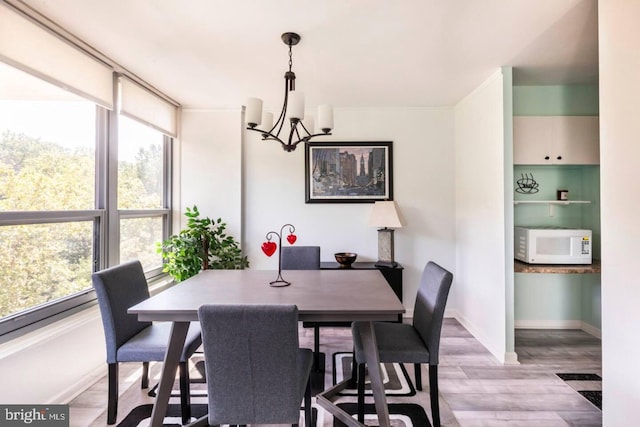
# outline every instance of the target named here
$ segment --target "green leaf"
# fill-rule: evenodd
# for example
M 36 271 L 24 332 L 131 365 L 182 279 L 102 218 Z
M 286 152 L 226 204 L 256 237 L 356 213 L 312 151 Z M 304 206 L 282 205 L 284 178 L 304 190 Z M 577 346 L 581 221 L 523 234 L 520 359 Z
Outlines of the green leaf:
M 182 230 L 165 241 L 157 244 L 157 252 L 163 255 L 165 262 L 163 270 L 171 275 L 177 281 L 181 281 L 198 274 L 202 267 L 202 260 L 206 256 L 208 263 L 208 268 L 221 269 L 242 269 L 250 267 L 247 257 L 243 255 L 238 243 L 235 239 L 224 232 L 226 225 L 221 218 L 214 220 L 210 218 L 200 218 L 199 209 L 195 206 L 186 208 L 185 216 L 188 218 L 186 228 Z M 209 242 L 208 254 L 202 253 L 204 239 Z

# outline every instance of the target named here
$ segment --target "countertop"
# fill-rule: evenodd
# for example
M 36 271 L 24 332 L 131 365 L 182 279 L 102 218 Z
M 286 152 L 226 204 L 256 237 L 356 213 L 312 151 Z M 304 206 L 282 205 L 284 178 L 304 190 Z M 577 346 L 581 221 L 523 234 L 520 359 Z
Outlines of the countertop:
M 548 264 L 528 264 L 514 259 L 514 271 L 517 273 L 536 273 L 559 274 L 584 274 L 601 273 L 601 265 L 600 260 L 594 259 L 591 264 L 554 265 Z

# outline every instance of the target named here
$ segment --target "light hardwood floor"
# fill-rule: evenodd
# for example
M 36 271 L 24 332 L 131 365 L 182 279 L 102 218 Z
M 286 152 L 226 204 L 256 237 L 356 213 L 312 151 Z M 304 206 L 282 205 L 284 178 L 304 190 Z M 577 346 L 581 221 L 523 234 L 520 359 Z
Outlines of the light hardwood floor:
M 562 381 L 555 373 L 593 373 L 601 375 L 601 344 L 599 339 L 579 330 L 516 330 L 516 351 L 519 355 L 520 365 L 503 366 L 463 327 L 455 319 L 445 319 L 442 333 L 439 371 L 440 401 L 443 425 L 450 427 L 503 426 L 517 426 L 546 427 L 565 426 L 588 427 L 602 425 L 601 411 L 574 390 L 575 383 Z M 70 402 L 71 427 L 106 426 L 106 378 L 103 378 Z M 121 364 L 118 422 L 136 405 L 153 402 L 139 386 L 140 370 L 139 364 Z M 350 331 L 346 328 L 322 328 L 320 344 L 341 342 L 345 349 L 350 348 Z M 301 329 L 301 345 L 310 347 L 312 342 L 311 329 Z M 583 383 L 579 386 L 600 390 L 601 383 Z M 161 364 L 152 364 L 151 376 L 157 376 Z M 427 369 L 422 369 L 423 385 L 428 386 Z M 422 402 L 429 414 L 428 402 Z

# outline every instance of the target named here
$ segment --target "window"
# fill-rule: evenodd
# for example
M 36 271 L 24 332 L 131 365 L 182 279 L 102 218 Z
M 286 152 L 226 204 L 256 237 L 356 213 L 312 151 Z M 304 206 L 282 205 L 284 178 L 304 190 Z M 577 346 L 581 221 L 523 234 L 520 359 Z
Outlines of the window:
M 0 336 L 95 299 L 91 284 L 91 273 L 101 268 L 134 259 L 141 260 L 148 277 L 161 273 L 162 259 L 155 251 L 156 243 L 169 236 L 169 170 L 172 139 L 151 127 L 116 113 L 10 66 L 0 63 Z M 110 177 L 109 153 L 118 151 L 117 171 Z M 118 138 L 109 138 L 109 119 L 117 123 Z M 117 149 L 109 147 L 110 141 L 118 141 Z M 108 190 L 117 183 L 117 192 Z
M 96 125 L 96 105 L 0 63 L 0 156 L 0 211 L 38 211 L 84 209 L 94 209 Z
M 164 135 L 160 132 L 125 116 L 120 115 L 118 126 L 119 130 L 118 145 L 118 209 L 155 209 L 163 207 L 163 157 L 164 153 L 163 148 Z
M 93 250 L 93 222 L 88 221 L 54 224 L 14 225 L 0 227 L 0 318 L 10 316 L 81 292 L 91 287 L 91 281 Z
M 164 142 L 165 136 L 160 132 L 125 116 L 120 115 L 119 119 L 118 156 L 118 205 L 120 216 L 120 261 L 139 259 L 146 270 L 162 268 L 162 258 L 155 250 L 155 244 L 163 239 L 164 216 L 155 210 L 163 208 L 165 199 L 164 184 Z

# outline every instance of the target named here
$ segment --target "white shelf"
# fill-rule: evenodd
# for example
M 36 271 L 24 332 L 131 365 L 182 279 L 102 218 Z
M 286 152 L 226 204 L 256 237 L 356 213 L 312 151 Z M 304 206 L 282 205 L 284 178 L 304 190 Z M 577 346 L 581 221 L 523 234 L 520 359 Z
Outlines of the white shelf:
M 590 204 L 592 201 L 572 200 L 514 200 L 514 205 L 523 204 L 549 204 L 549 216 L 553 217 L 555 213 L 555 206 L 558 205 L 564 206 L 572 204 Z

